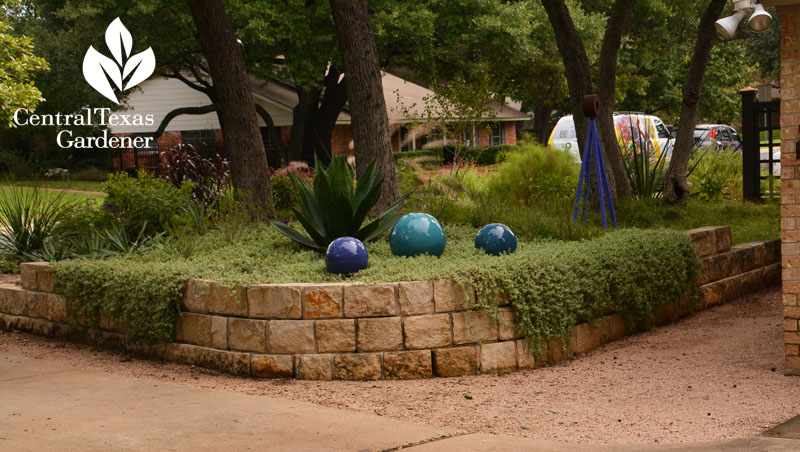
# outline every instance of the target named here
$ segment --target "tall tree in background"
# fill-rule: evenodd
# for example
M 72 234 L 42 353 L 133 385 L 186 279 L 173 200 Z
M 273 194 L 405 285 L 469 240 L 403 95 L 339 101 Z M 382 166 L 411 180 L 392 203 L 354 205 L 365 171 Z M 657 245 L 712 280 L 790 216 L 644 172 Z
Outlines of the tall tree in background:
M 677 131 L 677 136 L 665 182 L 663 197 L 668 202 L 687 201 L 690 194 L 687 179 L 687 171 L 693 145 L 693 134 L 697 119 L 701 91 L 712 48 L 716 37 L 715 23 L 719 18 L 728 0 L 711 0 L 701 20 L 694 51 L 684 89 L 681 113 Z
M 275 217 L 266 157 L 255 113 L 255 104 L 243 56 L 233 28 L 226 12 L 220 0 L 186 0 L 197 27 L 197 33 L 205 54 L 218 96 L 218 113 L 221 121 L 223 135 L 231 164 L 232 181 L 234 186 L 248 193 L 257 206 L 266 209 L 269 217 Z
M 360 177 L 372 161 L 377 161 L 382 168 L 384 179 L 381 196 L 374 210 L 381 211 L 398 199 L 400 195 L 396 171 L 393 158 L 386 106 L 383 90 L 380 62 L 365 0 L 330 0 L 331 9 L 333 16 L 345 73 L 347 78 L 347 91 L 352 119 L 352 125 L 356 162 L 356 172 Z
M 33 41 L 30 37 L 13 35 L 11 27 L 5 23 L 0 16 L 0 68 L 0 128 L 15 126 L 12 119 L 17 109 L 22 108 L 33 111 L 43 99 L 41 93 L 34 84 L 33 79 L 36 73 L 49 70 L 48 63 L 42 58 L 35 55 Z
M 597 120 L 607 165 L 611 171 L 610 176 L 617 199 L 627 199 L 632 196 L 613 122 L 613 115 L 616 92 L 616 76 L 619 48 L 626 25 L 632 14 L 636 0 L 617 0 L 611 10 L 603 41 L 599 62 L 598 89 L 601 105 L 601 115 Z M 582 107 L 583 96 L 594 92 L 591 69 L 584 44 L 575 26 L 568 8 L 564 0 L 541 0 L 552 25 L 565 68 L 575 126 L 582 155 L 588 123 L 583 114 Z

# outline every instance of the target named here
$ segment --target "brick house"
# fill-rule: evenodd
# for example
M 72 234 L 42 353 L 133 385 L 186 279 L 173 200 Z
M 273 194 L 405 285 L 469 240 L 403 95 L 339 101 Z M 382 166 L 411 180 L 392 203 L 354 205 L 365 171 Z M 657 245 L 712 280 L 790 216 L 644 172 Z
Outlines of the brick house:
M 780 100 L 781 116 L 781 239 L 784 318 L 785 365 L 784 374 L 789 375 L 800 375 L 800 294 L 800 251 L 798 247 L 800 240 L 800 146 L 798 142 L 800 123 L 800 0 L 765 0 L 761 2 L 766 6 L 775 6 L 782 19 Z
M 432 126 L 430 121 L 423 125 L 419 119 L 425 110 L 425 100 L 434 93 L 421 86 L 384 72 L 382 81 L 395 151 L 420 149 L 457 141 L 471 145 L 515 145 L 517 141 L 517 126 L 519 122 L 529 120 L 530 116 L 508 106 L 492 104 L 488 114 L 459 137 L 453 137 L 451 132 L 444 134 L 447 124 Z M 112 126 L 110 131 L 118 136 L 154 132 L 165 115 L 175 108 L 208 105 L 208 99 L 204 94 L 190 88 L 178 80 L 167 78 L 153 78 L 142 83 L 139 90 L 128 97 L 129 113 L 154 114 L 154 126 Z M 157 142 L 158 146 L 163 147 L 182 143 L 219 149 L 223 147 L 222 136 L 216 113 L 200 115 L 182 115 L 173 119 Z M 255 101 L 269 113 L 276 127 L 280 127 L 280 136 L 285 146 L 289 143 L 293 118 L 292 111 L 299 101 L 294 87 L 272 80 L 266 81 L 253 79 L 253 93 Z M 346 105 L 337 121 L 332 134 L 331 147 L 333 154 L 353 155 L 353 145 L 350 114 Z M 117 169 L 149 166 L 141 163 L 142 159 L 154 160 L 158 149 L 125 150 L 111 160 Z M 267 131 L 266 124 L 258 118 L 267 151 L 275 151 L 276 147 Z

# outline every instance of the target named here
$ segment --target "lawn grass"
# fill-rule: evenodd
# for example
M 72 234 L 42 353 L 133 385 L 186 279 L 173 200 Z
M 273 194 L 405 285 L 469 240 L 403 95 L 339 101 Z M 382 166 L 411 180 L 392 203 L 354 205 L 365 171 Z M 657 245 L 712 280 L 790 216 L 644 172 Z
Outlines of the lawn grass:
M 51 181 L 29 180 L 27 181 L 4 181 L 0 182 L 0 186 L 11 186 L 34 187 L 77 190 L 103 192 L 103 182 L 87 181 Z
M 728 200 L 710 202 L 693 200 L 686 205 L 668 205 L 658 201 L 645 200 L 622 203 L 617 207 L 617 215 L 621 226 L 640 228 L 666 228 L 680 230 L 687 230 L 707 226 L 731 226 L 733 244 L 780 238 L 780 206 L 776 203 L 759 204 Z
M 41 190 L 44 195 L 53 197 L 58 196 L 59 193 L 63 193 L 63 199 L 67 202 L 84 202 L 92 200 L 101 204 L 105 196 L 103 196 L 92 194 L 68 192 L 61 192 L 54 190 Z M 0 186 L 0 202 L 4 202 L 7 196 L 11 191 L 17 189 L 12 186 L 4 185 L 6 186 Z

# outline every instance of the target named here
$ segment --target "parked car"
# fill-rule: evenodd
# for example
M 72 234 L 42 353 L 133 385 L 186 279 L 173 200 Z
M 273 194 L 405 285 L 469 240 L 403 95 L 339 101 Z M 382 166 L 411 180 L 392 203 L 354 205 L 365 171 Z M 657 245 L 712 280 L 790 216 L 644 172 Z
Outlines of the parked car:
M 730 126 L 722 124 L 700 124 L 695 127 L 694 134 L 694 146 L 700 148 L 708 146 L 715 146 L 719 149 L 730 148 L 737 150 L 742 150 L 742 141 L 736 130 Z
M 668 158 L 674 144 L 674 141 L 668 129 L 660 118 L 639 112 L 614 112 L 614 120 L 617 136 L 623 150 L 631 151 L 635 149 L 640 150 L 646 147 L 652 156 L 660 156 L 662 152 L 666 152 Z M 552 132 L 548 142 L 550 147 L 566 150 L 578 157 L 579 148 L 572 115 L 568 115 L 561 118 L 557 123 Z

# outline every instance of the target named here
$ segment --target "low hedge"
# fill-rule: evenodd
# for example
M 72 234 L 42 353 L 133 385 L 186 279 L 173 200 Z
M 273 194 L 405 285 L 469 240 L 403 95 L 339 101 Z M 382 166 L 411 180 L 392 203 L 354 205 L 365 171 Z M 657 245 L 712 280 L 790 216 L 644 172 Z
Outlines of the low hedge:
M 497 145 L 493 146 L 467 147 L 460 147 L 458 150 L 458 159 L 469 161 L 479 165 L 491 165 L 504 162 L 504 154 L 515 146 L 505 145 Z M 456 157 L 456 153 L 457 149 L 455 145 L 449 145 L 441 147 L 441 151 L 443 156 L 443 164 L 452 164 Z
M 701 267 L 690 240 L 684 233 L 668 230 L 619 230 L 589 241 L 577 242 L 521 242 L 516 254 L 495 257 L 486 255 L 474 249 L 475 229 L 462 226 L 447 227 L 447 249 L 442 258 L 425 256 L 409 259 L 392 256 L 387 240 L 366 244 L 370 255 L 370 267 L 349 279 L 326 273 L 324 262 L 317 253 L 301 249 L 270 227 L 249 227 L 232 240 L 221 231 L 213 231 L 197 237 L 195 250 L 189 257 L 165 245 L 148 252 L 101 260 L 72 260 L 55 263 L 56 291 L 68 298 L 72 310 L 97 321 L 105 316 L 124 327 L 131 339 L 158 342 L 171 341 L 184 283 L 191 278 L 211 279 L 229 286 L 265 283 L 297 283 L 330 281 L 385 282 L 452 278 L 477 288 L 477 303 L 492 312 L 491 301 L 499 294 L 509 298 L 518 315 L 518 326 L 533 343 L 555 336 L 566 337 L 574 324 L 596 318 L 612 308 L 636 326 L 647 326 L 652 313 L 661 306 L 686 294 L 692 289 Z
M 425 157 L 442 158 L 442 148 L 434 148 L 430 149 L 427 149 L 411 151 L 404 151 L 394 152 L 394 157 L 395 161 L 399 161 L 405 159 L 411 159 L 419 157 Z

